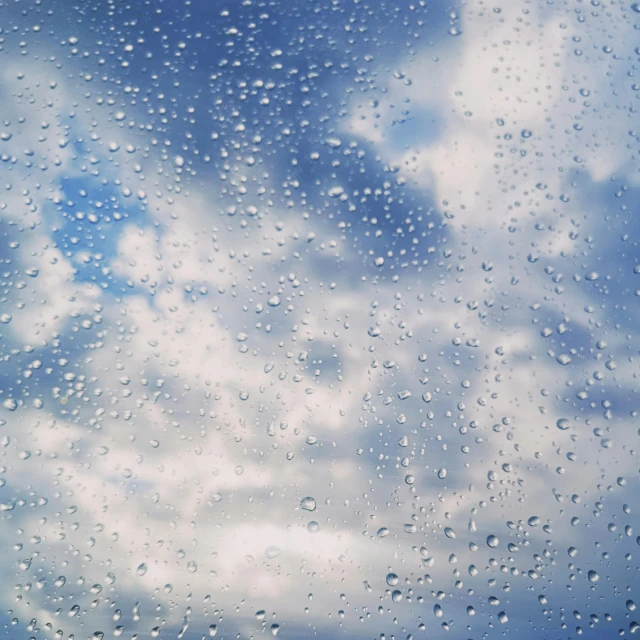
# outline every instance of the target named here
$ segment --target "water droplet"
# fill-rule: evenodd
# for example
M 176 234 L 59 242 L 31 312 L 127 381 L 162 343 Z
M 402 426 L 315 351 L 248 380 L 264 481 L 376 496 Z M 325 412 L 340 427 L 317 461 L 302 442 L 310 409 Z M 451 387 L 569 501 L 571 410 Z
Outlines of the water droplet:
M 279 547 L 275 546 L 271 545 L 273 546 L 268 546 L 265 550 L 265 556 L 269 559 L 273 559 L 281 555 L 281 550 Z
M 491 548 L 493 548 L 497 547 L 499 543 L 499 539 L 494 535 L 489 535 L 486 540 L 487 545 Z
M 312 497 L 307 496 L 301 500 L 300 504 L 300 508 L 304 510 L 312 512 L 316 510 L 316 500 Z

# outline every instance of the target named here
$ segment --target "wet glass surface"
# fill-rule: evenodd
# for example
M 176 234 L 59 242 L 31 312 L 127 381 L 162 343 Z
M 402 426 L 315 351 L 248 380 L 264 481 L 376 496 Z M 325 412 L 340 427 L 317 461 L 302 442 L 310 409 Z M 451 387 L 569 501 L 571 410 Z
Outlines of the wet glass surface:
M 638 490 L 640 319 L 640 254 L 636 231 L 640 194 L 640 3 L 612 0 L 419 2 L 205 0 L 128 2 L 118 1 L 4 0 L 0 4 L 0 504 L 2 634 L 7 638 L 85 639 L 338 638 L 378 640 L 631 637 L 640 627 Z

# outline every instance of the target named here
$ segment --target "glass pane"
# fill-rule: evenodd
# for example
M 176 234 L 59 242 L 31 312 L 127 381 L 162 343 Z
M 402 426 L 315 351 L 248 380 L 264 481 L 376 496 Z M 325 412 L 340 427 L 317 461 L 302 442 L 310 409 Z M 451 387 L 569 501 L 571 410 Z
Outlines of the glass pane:
M 638 630 L 638 415 L 640 255 L 635 226 L 640 190 L 640 3 L 623 0 L 417 2 L 210 0 L 5 0 L 0 3 L 0 372 L 0 495 L 3 637 L 13 639 L 165 639 L 340 638 L 377 640 L 628 637 Z

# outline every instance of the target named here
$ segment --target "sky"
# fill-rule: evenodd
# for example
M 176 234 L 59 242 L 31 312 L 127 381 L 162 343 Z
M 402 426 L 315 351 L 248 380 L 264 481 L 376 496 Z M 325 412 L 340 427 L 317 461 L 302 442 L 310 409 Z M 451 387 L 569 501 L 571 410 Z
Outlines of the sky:
M 3 0 L 0 4 L 0 541 L 0 621 L 4 637 L 62 639 L 338 638 L 378 640 L 631 637 L 640 630 L 638 420 L 640 256 L 636 215 L 640 201 L 640 4 L 607 0 L 367 3 L 362 0 L 291 2 Z

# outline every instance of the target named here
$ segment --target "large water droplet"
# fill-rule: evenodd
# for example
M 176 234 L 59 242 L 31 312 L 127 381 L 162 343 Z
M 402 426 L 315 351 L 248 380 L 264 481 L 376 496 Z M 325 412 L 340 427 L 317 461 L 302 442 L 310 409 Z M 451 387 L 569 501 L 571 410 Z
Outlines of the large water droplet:
M 301 509 L 312 512 L 316 510 L 316 501 L 313 497 L 307 496 L 301 500 L 300 505 Z

